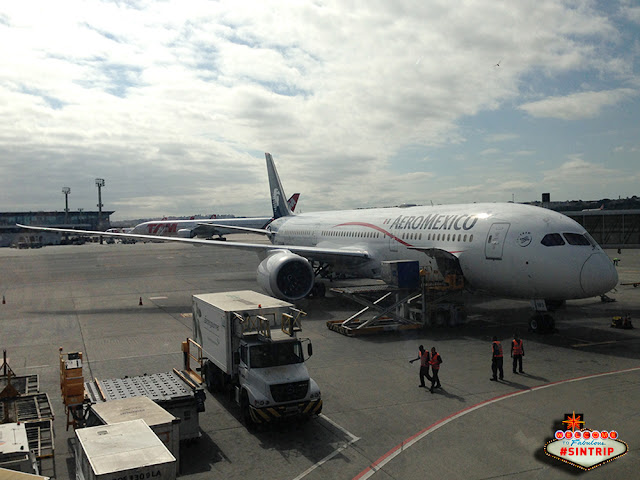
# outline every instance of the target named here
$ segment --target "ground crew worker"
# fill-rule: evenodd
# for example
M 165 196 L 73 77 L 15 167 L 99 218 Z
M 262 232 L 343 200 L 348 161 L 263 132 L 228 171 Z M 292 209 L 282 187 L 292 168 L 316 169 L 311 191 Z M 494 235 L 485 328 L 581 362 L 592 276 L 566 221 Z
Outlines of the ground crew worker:
M 523 341 L 519 337 L 517 332 L 516 332 L 512 341 L 511 346 L 511 356 L 513 359 L 513 373 L 518 374 L 515 367 L 519 366 L 519 373 L 524 373 L 522 364 L 523 360 L 524 352 Z
M 504 376 L 503 371 L 503 354 L 502 347 L 496 336 L 494 335 L 492 345 L 492 367 L 493 377 L 489 379 L 492 381 L 498 381 L 497 372 L 499 371 L 500 375 L 498 379 L 503 380 Z
M 436 348 L 432 346 L 431 353 L 431 358 L 429 362 L 431 366 L 432 370 L 432 375 L 430 392 L 433 394 L 435 388 L 441 388 L 439 377 L 439 372 L 440 364 L 442 363 L 442 359 L 439 353 L 437 353 Z
M 432 378 L 429 374 L 429 352 L 424 350 L 423 345 L 419 345 L 419 353 L 417 358 L 410 360 L 410 364 L 417 360 L 420 360 L 420 370 L 419 374 L 420 378 L 420 383 L 419 388 L 425 388 L 426 386 L 424 380 L 425 376 L 429 381 L 432 381 Z

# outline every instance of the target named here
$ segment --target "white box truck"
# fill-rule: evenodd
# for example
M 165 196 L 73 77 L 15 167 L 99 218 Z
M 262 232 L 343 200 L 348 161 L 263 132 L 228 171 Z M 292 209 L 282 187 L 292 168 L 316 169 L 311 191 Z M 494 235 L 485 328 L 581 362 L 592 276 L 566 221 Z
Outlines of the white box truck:
M 305 362 L 302 343 L 307 343 L 307 356 L 312 356 L 312 346 L 309 339 L 299 339 L 296 334 L 301 331 L 300 318 L 301 312 L 291 304 L 253 291 L 237 291 L 193 295 L 193 333 L 195 341 L 201 346 L 201 374 L 209 390 L 215 392 L 230 387 L 235 391 L 235 400 L 239 404 L 244 422 L 249 426 L 256 423 L 267 423 L 282 419 L 294 418 L 308 418 L 320 414 L 322 407 L 321 392 L 315 381 L 310 378 Z

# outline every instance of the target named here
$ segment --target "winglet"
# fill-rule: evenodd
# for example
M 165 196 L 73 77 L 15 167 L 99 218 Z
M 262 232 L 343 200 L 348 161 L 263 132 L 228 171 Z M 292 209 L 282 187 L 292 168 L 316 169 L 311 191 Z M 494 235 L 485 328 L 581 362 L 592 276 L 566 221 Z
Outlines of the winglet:
M 276 218 L 293 215 L 291 209 L 290 209 L 275 166 L 272 157 L 270 153 L 265 153 L 270 187 L 273 213 L 273 217 Z

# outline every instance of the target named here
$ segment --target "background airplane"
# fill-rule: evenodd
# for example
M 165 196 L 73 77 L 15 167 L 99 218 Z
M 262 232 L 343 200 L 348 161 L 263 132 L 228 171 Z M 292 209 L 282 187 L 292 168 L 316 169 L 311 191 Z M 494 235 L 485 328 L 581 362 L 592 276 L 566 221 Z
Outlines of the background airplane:
M 249 229 L 264 229 L 273 219 L 273 217 L 231 218 L 222 218 L 218 219 L 213 217 L 208 221 L 203 219 L 171 220 L 165 219 L 148 221 L 139 224 L 125 232 L 122 231 L 118 233 L 127 233 L 171 237 L 192 238 L 196 237 L 203 238 L 208 238 L 218 235 L 219 239 L 224 240 L 223 236 L 232 233 L 242 233 L 244 230 L 225 228 L 229 226 L 236 227 L 243 227 Z M 295 192 L 287 202 L 291 211 L 295 210 L 300 194 Z M 118 232 L 114 228 L 106 231 L 111 233 Z
M 257 272 L 257 282 L 269 294 L 282 299 L 294 301 L 307 296 L 314 287 L 317 277 L 341 273 L 363 278 L 378 278 L 381 272 L 381 262 L 396 260 L 417 260 L 421 267 L 434 274 L 456 273 L 462 275 L 470 287 L 499 297 L 560 301 L 603 295 L 617 285 L 618 276 L 611 260 L 580 224 L 562 214 L 539 207 L 509 203 L 492 203 L 384 208 L 306 213 L 294 215 L 286 201 L 283 189 L 271 155 L 266 153 L 274 220 L 265 228 L 256 229 L 239 226 L 226 226 L 231 230 L 260 232 L 270 237 L 271 245 L 234 242 L 213 242 L 202 239 L 135 234 L 110 233 L 114 236 L 221 246 L 256 252 L 261 260 Z M 24 226 L 33 229 L 101 235 L 105 232 L 71 230 Z

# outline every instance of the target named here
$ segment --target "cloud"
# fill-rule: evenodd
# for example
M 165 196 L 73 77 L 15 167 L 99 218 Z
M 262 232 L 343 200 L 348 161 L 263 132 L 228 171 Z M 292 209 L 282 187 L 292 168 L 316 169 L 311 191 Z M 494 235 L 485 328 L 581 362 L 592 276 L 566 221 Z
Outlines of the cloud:
M 580 155 L 573 155 L 569 161 L 565 162 L 555 169 L 547 170 L 543 172 L 543 182 L 551 184 L 574 184 L 578 183 L 589 184 L 597 184 L 614 180 L 618 181 L 622 173 L 616 170 L 608 168 L 600 164 L 588 162 L 582 159 Z
M 632 7 L 623 7 L 621 10 L 622 15 L 631 21 L 640 24 L 640 7 L 636 6 Z
M 59 187 L 71 186 L 73 207 L 93 208 L 95 201 L 94 177 L 107 179 L 103 198 L 118 210 L 114 218 L 204 213 L 217 209 L 247 215 L 269 213 L 263 151 L 273 153 L 288 192 L 299 191 L 308 210 L 398 203 L 395 199 L 416 203 L 432 195 L 457 202 L 491 197 L 478 178 L 464 173 L 494 169 L 481 159 L 499 151 L 474 145 L 465 124 L 488 112 L 498 113 L 482 132 L 485 143 L 523 141 L 514 155 L 538 149 L 524 144 L 527 132 L 516 131 L 512 124 L 514 104 L 536 117 L 589 119 L 605 108 L 636 98 L 629 86 L 628 53 L 616 50 L 629 33 L 595 3 L 546 0 L 531 2 L 352 1 L 204 1 L 122 2 L 68 1 L 63 9 L 53 1 L 5 2 L 0 9 L 0 105 L 3 121 L 0 125 L 0 203 L 12 210 L 48 209 L 60 201 Z M 553 94 L 560 78 L 581 86 L 585 75 L 608 80 L 600 90 L 526 103 L 526 99 Z M 429 158 L 429 173 L 419 172 L 404 175 L 412 158 Z M 536 176 L 522 165 L 508 172 L 531 178 Z M 450 175 L 450 159 L 468 158 L 466 165 L 456 159 L 457 175 Z M 449 155 L 451 145 L 460 149 Z
M 493 143 L 510 141 L 518 139 L 520 135 L 513 133 L 497 133 L 491 134 L 486 136 L 486 142 Z
M 531 150 L 521 150 L 513 152 L 513 155 L 522 157 L 523 156 L 530 156 L 535 155 L 536 152 Z
M 534 117 L 543 118 L 553 118 L 565 120 L 575 120 L 593 118 L 597 116 L 607 107 L 614 106 L 638 95 L 638 91 L 627 88 L 619 88 L 621 89 L 593 92 L 582 92 L 560 97 L 549 97 L 543 100 L 524 104 L 518 107 Z

